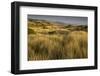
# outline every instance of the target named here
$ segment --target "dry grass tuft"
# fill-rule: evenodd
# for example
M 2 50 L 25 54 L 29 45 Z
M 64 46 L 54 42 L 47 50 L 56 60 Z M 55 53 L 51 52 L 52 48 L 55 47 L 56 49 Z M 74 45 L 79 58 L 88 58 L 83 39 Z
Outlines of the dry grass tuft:
M 87 36 L 87 32 L 81 31 L 73 31 L 75 32 L 70 32 L 72 33 L 68 34 L 65 40 L 65 44 L 66 56 L 69 58 L 86 58 L 88 53 L 86 52 L 88 52 L 87 49 L 87 45 L 88 47 L 87 42 L 87 38 L 88 40 Z

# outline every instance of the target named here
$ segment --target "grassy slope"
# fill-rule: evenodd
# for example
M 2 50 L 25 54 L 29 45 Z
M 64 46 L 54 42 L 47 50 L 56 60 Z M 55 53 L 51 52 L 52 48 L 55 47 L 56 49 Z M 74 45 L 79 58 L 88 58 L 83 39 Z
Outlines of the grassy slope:
M 46 60 L 51 59 L 49 60 L 56 59 L 70 59 L 83 58 L 87 58 L 87 26 L 83 26 L 79 25 L 75 26 L 67 24 L 61 24 L 47 21 L 43 20 L 29 20 L 28 23 L 28 60 Z

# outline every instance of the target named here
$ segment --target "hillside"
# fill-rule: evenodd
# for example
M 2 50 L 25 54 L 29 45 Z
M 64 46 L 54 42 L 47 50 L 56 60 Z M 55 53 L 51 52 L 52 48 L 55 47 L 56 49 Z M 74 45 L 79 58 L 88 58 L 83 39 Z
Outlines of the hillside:
M 72 59 L 87 58 L 88 56 L 87 51 L 88 53 L 87 48 L 87 40 L 88 29 L 87 25 L 81 25 L 67 24 L 60 22 L 54 22 L 46 20 L 33 19 L 29 19 L 28 22 L 28 60 L 46 60 L 63 59 Z

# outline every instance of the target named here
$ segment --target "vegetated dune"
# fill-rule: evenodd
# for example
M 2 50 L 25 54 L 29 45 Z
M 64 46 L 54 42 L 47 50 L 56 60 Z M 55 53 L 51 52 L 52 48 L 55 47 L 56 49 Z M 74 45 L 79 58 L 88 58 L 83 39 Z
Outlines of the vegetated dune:
M 71 25 L 67 26 L 69 24 L 66 24 L 66 26 L 61 24 L 58 25 L 58 23 L 51 22 L 44 20 L 46 21 L 42 20 L 31 20 L 28 24 L 28 60 L 46 60 L 63 59 L 72 59 L 87 58 L 88 56 L 88 48 L 87 50 L 88 44 L 88 37 L 87 39 L 88 35 L 87 26 L 75 26 Z

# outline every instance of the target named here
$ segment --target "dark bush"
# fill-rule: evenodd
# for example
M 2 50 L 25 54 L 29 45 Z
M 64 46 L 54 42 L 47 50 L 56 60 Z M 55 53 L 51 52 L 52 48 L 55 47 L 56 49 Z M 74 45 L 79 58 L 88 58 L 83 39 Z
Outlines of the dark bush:
M 33 29 L 29 28 L 28 29 L 28 34 L 36 34 L 36 33 Z

